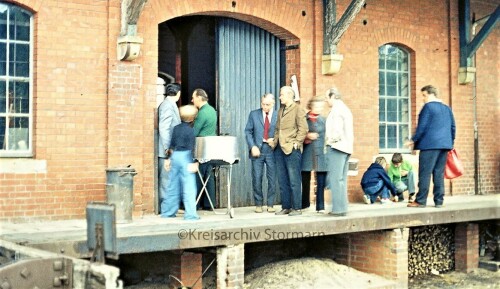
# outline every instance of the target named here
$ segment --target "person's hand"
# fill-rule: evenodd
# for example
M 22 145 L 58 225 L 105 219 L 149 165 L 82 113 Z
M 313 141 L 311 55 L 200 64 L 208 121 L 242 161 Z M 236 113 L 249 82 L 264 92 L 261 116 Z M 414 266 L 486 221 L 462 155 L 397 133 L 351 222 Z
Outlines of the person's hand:
M 317 132 L 308 132 L 307 134 L 307 138 L 311 140 L 315 140 L 318 139 L 319 135 Z
M 260 155 L 260 151 L 258 147 L 257 146 L 253 146 L 251 149 L 251 156 L 255 158 L 258 158 Z
M 403 177 L 408 175 L 408 171 L 404 170 L 401 170 L 401 176 L 403 176 Z
M 197 172 L 199 167 L 199 163 L 197 162 L 193 163 L 188 164 L 187 168 L 188 172 L 192 173 L 196 173 Z
M 406 146 L 413 150 L 414 144 L 413 140 L 407 140 L 406 142 L 405 140 L 404 146 Z
M 167 171 L 169 171 L 171 167 L 171 161 L 170 159 L 166 159 L 164 163 L 164 169 Z

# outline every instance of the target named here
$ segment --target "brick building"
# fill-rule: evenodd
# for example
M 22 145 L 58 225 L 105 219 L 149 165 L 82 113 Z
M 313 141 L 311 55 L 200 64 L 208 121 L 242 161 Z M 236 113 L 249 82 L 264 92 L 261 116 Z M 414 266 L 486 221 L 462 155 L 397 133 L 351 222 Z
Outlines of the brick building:
M 183 103 L 188 102 L 193 88 L 202 85 L 211 93 L 218 109 L 220 133 L 226 133 L 224 123 L 235 121 L 240 124 L 227 129 L 238 135 L 238 125 L 245 122 L 249 109 L 258 106 L 258 97 L 263 91 L 249 89 L 237 97 L 222 93 L 233 76 L 251 69 L 257 63 L 270 64 L 276 82 L 268 87 L 275 93 L 279 85 L 290 84 L 291 75 L 297 76 L 302 105 L 335 84 L 340 90 L 354 115 L 355 143 L 353 157 L 359 159 L 359 170 L 363 172 L 377 154 L 398 152 L 409 153 L 400 144 L 415 127 L 422 100 L 419 92 L 422 85 L 433 84 L 439 88 L 441 97 L 454 111 L 457 124 L 456 148 L 460 153 L 466 169 L 464 176 L 447 183 L 447 195 L 475 194 L 474 121 L 477 116 L 480 177 L 479 188 L 482 194 L 497 193 L 500 185 L 496 136 L 499 113 L 499 29 L 493 30 L 476 53 L 476 87 L 458 84 L 459 58 L 459 26 L 458 1 L 412 1 L 368 0 L 340 39 L 335 51 L 343 56 L 342 67 L 337 74 L 325 74 L 322 65 L 325 52 L 323 4 L 331 1 L 267 1 L 261 0 L 219 1 L 151 0 L 147 1 L 91 0 L 21 0 L 0 2 L 0 100 L 0 107 L 0 219 L 10 221 L 84 218 L 86 202 L 106 200 L 106 168 L 130 165 L 138 172 L 134 179 L 134 215 L 153 214 L 155 209 L 155 116 L 157 104 L 157 79 L 160 71 L 183 83 Z M 275 42 L 276 62 L 262 56 L 235 67 L 226 66 L 227 79 L 222 74 L 223 63 L 245 58 L 233 52 L 224 53 L 223 48 L 237 48 L 239 41 L 225 46 L 218 40 L 223 39 L 225 29 L 233 29 L 239 25 L 242 31 L 257 29 Z M 499 1 L 473 0 L 471 10 L 478 20 L 493 12 Z M 360 174 L 349 181 L 350 201 L 361 201 Z M 134 58 L 134 51 L 120 51 L 119 41 L 138 41 L 140 52 L 134 60 L 122 60 L 118 58 Z M 351 1 L 341 0 L 334 5 L 338 20 Z M 137 5 L 144 7 L 123 8 L 121 2 Z M 241 78 L 253 81 L 256 76 L 249 74 Z M 240 167 L 247 167 L 243 151 Z M 140 12 L 125 18 L 124 11 Z M 259 38 L 242 34 L 245 41 Z M 240 197 L 241 205 L 249 205 Z M 236 117 L 228 111 L 237 111 Z

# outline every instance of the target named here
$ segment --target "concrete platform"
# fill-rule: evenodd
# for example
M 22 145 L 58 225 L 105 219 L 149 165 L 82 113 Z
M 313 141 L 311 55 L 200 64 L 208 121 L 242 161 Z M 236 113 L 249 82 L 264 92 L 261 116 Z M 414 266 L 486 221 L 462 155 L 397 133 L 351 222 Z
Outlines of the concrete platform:
M 234 219 L 228 215 L 216 215 L 210 211 L 200 211 L 201 221 L 184 221 L 182 217 L 163 219 L 156 215 L 149 215 L 139 218 L 134 218 L 133 222 L 126 224 L 117 224 L 117 245 L 119 254 L 137 253 L 196 248 L 288 239 L 292 239 L 357 232 L 403 228 L 441 224 L 500 219 L 500 194 L 495 195 L 467 196 L 446 196 L 444 208 L 435 208 L 430 199 L 426 208 L 406 208 L 407 203 L 397 203 L 382 205 L 350 204 L 348 216 L 344 217 L 336 217 L 316 213 L 313 208 L 299 216 L 278 216 L 266 212 L 258 214 L 253 212 L 254 207 L 235 208 Z M 86 241 L 86 220 L 69 220 L 65 221 L 41 222 L 16 224 L 10 223 L 0 223 L 0 239 L 53 252 L 62 252 L 71 257 L 89 257 Z M 219 213 L 227 209 L 218 209 Z

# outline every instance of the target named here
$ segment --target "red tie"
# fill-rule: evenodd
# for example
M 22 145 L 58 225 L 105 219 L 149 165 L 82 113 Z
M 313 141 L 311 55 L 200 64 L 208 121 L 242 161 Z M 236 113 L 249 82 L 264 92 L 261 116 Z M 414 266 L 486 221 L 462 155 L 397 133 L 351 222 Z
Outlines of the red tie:
M 264 139 L 266 140 L 268 139 L 269 129 L 270 125 L 268 117 L 268 112 L 265 113 L 264 131 Z

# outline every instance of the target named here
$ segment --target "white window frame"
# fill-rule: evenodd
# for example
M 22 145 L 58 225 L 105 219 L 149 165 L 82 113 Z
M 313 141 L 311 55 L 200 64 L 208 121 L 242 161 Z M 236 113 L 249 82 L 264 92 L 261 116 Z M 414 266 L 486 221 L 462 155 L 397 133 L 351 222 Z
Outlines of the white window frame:
M 399 95 L 393 96 L 387 96 L 387 72 L 396 73 L 397 77 L 396 78 L 399 87 L 399 76 L 402 72 L 399 70 L 395 70 L 387 69 L 387 65 L 385 65 L 384 69 L 380 69 L 380 64 L 378 69 L 379 75 L 382 71 L 385 75 L 384 80 L 385 94 L 381 95 L 379 90 L 379 102 L 381 98 L 387 99 L 396 99 L 398 104 L 397 107 L 398 120 L 389 122 L 390 121 L 379 121 L 379 130 L 380 128 L 380 124 L 387 124 L 396 125 L 397 146 L 394 148 L 380 147 L 380 141 L 383 136 L 379 135 L 379 149 L 380 153 L 393 153 L 397 152 L 404 153 L 409 153 L 411 152 L 410 148 L 404 146 L 404 142 L 406 139 L 411 137 L 412 125 L 412 113 L 411 109 L 412 105 L 411 88 L 411 54 L 401 46 L 393 43 L 387 43 L 379 47 L 378 51 L 383 47 L 389 45 L 394 47 L 404 52 L 407 58 L 407 70 L 406 72 L 408 81 L 407 90 L 408 88 L 407 95 L 408 105 L 407 109 L 408 113 L 408 122 L 404 122 L 398 121 L 402 113 L 399 104 L 399 100 L 403 98 Z M 404 124 L 408 126 L 408 136 L 399 136 L 400 126 Z M 385 143 L 388 144 L 387 126 L 386 125 L 385 138 Z M 387 114 L 387 106 L 383 109 Z M 398 144 L 401 140 L 403 141 L 403 145 Z M 380 53 L 378 53 L 378 58 L 380 62 Z M 379 114 L 380 114 L 382 107 L 379 107 Z M 379 86 L 381 85 L 379 77 Z M 387 101 L 383 102 L 387 105 Z
M 24 44 L 29 43 L 29 73 L 28 77 L 29 85 L 29 112 L 21 114 L 0 111 L 0 117 L 17 116 L 21 116 L 25 117 L 28 116 L 28 137 L 27 150 L 5 150 L 0 147 L 0 157 L 4 158 L 15 157 L 33 157 L 33 49 L 33 37 L 34 29 L 33 24 L 34 20 L 33 13 L 17 5 L 9 3 L 0 3 L 9 7 L 15 7 L 22 10 L 30 15 L 29 26 L 30 24 L 30 36 L 29 41 L 9 40 L 10 29 L 9 28 L 9 17 L 7 17 L 7 35 L 6 40 L 0 39 L 0 42 L 5 43 L 7 48 L 10 43 L 22 43 Z M 8 48 L 6 54 L 6 76 L 0 76 L 0 79 L 6 82 L 6 92 L 9 92 L 9 84 L 10 80 L 21 79 L 27 79 L 24 77 L 11 77 L 9 74 L 10 62 L 9 64 L 10 50 Z M 6 130 L 5 135 L 6 140 L 8 140 L 8 130 Z M 8 100 L 8 95 L 6 95 L 6 103 Z M 6 126 L 8 126 L 8 122 L 6 122 Z

